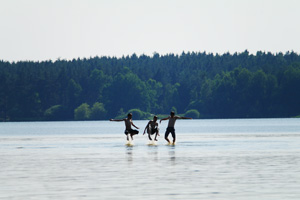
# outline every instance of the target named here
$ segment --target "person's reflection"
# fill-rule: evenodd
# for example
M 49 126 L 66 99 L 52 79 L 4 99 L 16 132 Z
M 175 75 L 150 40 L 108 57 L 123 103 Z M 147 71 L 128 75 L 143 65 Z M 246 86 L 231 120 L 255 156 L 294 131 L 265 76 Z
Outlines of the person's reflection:
M 130 164 L 133 160 L 133 154 L 132 147 L 127 147 L 127 152 L 126 150 L 127 158 L 127 159 Z
M 170 160 L 172 163 L 173 164 L 175 164 L 176 159 L 175 146 L 171 148 L 169 152 L 169 156 Z
M 158 160 L 158 151 L 156 146 L 149 146 L 148 156 L 149 155 L 148 157 L 150 158 L 154 158 L 153 159 L 156 163 Z

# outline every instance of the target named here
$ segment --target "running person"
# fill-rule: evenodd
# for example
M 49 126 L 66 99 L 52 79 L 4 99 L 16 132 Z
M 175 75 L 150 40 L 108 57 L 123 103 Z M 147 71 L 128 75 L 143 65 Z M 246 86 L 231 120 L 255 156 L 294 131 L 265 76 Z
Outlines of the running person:
M 133 141 L 133 136 L 139 133 L 139 131 L 137 130 L 132 129 L 131 125 L 135 127 L 136 129 L 140 129 L 138 127 L 133 124 L 132 119 L 132 113 L 129 113 L 127 117 L 128 118 L 120 119 L 110 119 L 110 121 L 116 121 L 118 122 L 123 121 L 125 122 L 125 126 L 126 128 L 124 132 L 127 137 L 127 140 L 129 140 L 129 135 L 130 135 Z
M 143 136 L 145 133 L 147 129 L 148 135 L 149 140 L 152 140 L 151 135 L 155 134 L 155 136 L 154 140 L 157 141 L 157 136 L 159 136 L 159 130 L 157 120 L 157 116 L 155 116 L 154 115 L 153 120 L 150 120 L 144 130 Z
M 185 117 L 175 116 L 175 112 L 173 110 L 168 117 L 160 120 L 160 124 L 161 122 L 161 121 L 165 120 L 169 120 L 167 130 L 166 128 L 165 136 L 165 140 L 167 140 L 169 144 L 171 143 L 169 139 L 168 138 L 168 137 L 171 132 L 173 139 L 173 144 L 175 144 L 176 138 L 175 130 L 174 126 L 175 128 L 175 123 L 177 119 L 193 119 L 191 118 Z

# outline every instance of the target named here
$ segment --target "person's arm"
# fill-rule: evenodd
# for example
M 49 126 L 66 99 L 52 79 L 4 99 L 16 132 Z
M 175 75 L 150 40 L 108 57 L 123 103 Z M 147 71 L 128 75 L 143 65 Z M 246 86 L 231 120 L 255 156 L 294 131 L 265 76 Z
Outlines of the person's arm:
M 185 117 L 178 117 L 178 119 L 191 119 L 193 118 Z
M 161 119 L 160 122 L 161 124 L 161 121 L 166 120 L 167 120 L 171 117 L 169 115 L 168 117 Z
M 131 124 L 131 125 L 138 129 L 140 128 L 136 126 L 135 126 L 132 121 Z
M 124 119 L 110 119 L 110 121 L 116 121 L 117 122 L 124 121 Z
M 158 123 L 154 124 L 156 125 L 157 131 L 157 135 L 160 136 L 159 131 L 159 127 Z
M 150 121 L 149 121 L 144 130 L 143 136 L 145 133 L 147 128 L 149 127 Z

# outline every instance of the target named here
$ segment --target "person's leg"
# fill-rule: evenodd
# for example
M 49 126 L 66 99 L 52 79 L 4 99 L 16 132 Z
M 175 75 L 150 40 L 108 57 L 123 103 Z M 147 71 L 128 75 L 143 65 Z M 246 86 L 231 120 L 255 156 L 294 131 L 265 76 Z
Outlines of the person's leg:
M 168 138 L 169 132 L 170 134 L 169 128 L 167 128 L 165 134 L 165 140 L 169 142 L 167 143 L 170 143 L 170 140 Z
M 129 140 L 129 134 L 128 130 L 125 130 L 124 133 L 126 136 L 128 142 Z
M 153 140 L 152 139 L 150 135 L 150 132 L 148 135 L 149 140 Z
M 173 144 L 175 144 L 176 138 L 175 129 L 172 129 L 171 133 L 173 138 Z
M 157 141 L 159 141 L 157 139 L 158 133 L 158 129 L 155 129 L 155 136 L 154 140 Z
M 133 136 L 139 133 L 139 131 L 137 130 L 130 130 L 130 135 L 133 141 Z

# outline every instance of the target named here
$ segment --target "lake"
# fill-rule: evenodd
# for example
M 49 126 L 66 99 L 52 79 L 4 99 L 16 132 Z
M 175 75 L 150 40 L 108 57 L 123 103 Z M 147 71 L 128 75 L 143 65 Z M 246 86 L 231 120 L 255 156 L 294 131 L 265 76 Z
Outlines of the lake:
M 124 131 L 124 122 L 94 121 L 72 122 L 6 122 L 0 123 L 0 199 L 20 200 L 43 199 L 73 200 L 116 199 L 164 199 L 247 200 L 269 200 L 300 199 L 300 119 L 222 119 L 218 120 L 177 120 L 175 128 L 177 137 L 176 146 L 168 145 L 163 137 L 168 122 L 164 120 L 160 126 L 160 136 L 156 145 L 149 145 L 147 135 L 142 134 L 147 122 L 142 120 L 133 121 L 140 129 L 140 134 L 134 137 L 133 146 L 127 146 Z

